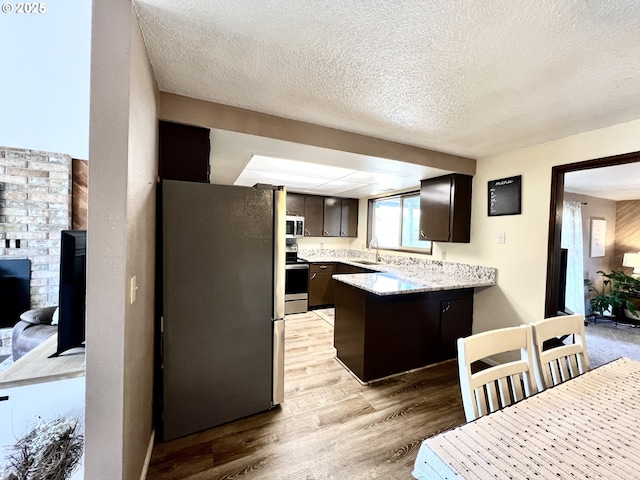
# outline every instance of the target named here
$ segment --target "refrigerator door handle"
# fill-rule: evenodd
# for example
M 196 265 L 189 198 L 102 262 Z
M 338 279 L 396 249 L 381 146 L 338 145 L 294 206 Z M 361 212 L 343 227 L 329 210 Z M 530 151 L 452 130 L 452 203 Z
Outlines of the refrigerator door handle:
M 284 401 L 284 359 L 285 323 L 284 319 L 273 320 L 273 352 L 274 356 L 273 361 L 273 382 L 272 403 L 274 406 L 280 404 Z
M 284 187 L 277 187 L 274 191 L 274 277 L 273 319 L 283 319 L 285 314 L 285 273 L 286 255 L 285 250 L 286 246 L 286 242 L 285 238 L 286 234 L 286 191 Z

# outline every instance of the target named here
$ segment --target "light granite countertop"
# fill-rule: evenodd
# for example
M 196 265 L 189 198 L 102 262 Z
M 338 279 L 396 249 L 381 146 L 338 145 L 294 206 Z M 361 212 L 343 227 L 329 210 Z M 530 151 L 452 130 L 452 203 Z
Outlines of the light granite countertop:
M 370 263 L 375 260 L 368 251 L 349 250 L 304 251 L 299 253 L 299 257 L 311 262 L 338 262 L 377 271 L 373 273 L 336 274 L 331 277 L 336 280 L 374 294 L 382 296 L 491 286 L 496 284 L 496 268 L 430 260 L 425 258 L 393 255 L 383 255 L 380 263 Z

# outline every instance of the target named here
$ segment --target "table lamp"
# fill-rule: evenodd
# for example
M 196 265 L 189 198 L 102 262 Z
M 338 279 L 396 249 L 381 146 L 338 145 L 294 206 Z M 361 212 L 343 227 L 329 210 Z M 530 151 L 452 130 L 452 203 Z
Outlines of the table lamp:
M 636 277 L 640 276 L 640 252 L 636 253 L 625 253 L 623 256 L 623 260 L 622 265 L 626 267 L 632 267 L 634 268 L 632 276 Z

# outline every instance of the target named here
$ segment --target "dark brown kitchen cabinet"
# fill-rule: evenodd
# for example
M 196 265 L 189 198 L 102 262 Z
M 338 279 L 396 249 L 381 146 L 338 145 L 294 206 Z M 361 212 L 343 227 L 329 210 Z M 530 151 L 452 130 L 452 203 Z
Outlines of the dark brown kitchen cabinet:
M 309 267 L 308 304 L 309 308 L 314 308 L 326 306 L 333 306 L 334 302 L 335 281 L 331 278 L 333 274 L 337 273 L 337 263 L 311 263 Z
M 440 177 L 422 180 L 420 194 L 420 240 L 428 240 L 432 241 L 470 243 L 472 176 L 460 174 L 450 174 Z
M 296 216 L 305 216 L 305 195 L 301 194 L 287 192 L 286 199 L 286 214 Z
M 357 237 L 358 213 L 358 199 L 346 198 L 324 197 L 324 221 L 323 236 L 336 237 Z
M 341 221 L 341 198 L 326 197 L 324 200 L 324 215 L 323 236 L 332 237 L 340 237 Z
M 353 265 L 344 264 L 340 263 L 338 266 L 338 272 L 336 273 L 343 274 L 368 273 L 375 273 L 377 271 Z
M 358 199 L 344 198 L 341 201 L 341 220 L 340 237 L 357 237 L 358 217 Z
M 200 127 L 164 121 L 159 121 L 159 131 L 158 174 L 161 179 L 170 180 L 177 180 L 209 183 L 210 150 L 209 129 Z
M 358 209 L 359 203 L 358 199 L 350 198 L 324 197 L 326 196 L 287 193 L 287 215 L 301 215 L 305 217 L 305 237 L 357 237 L 358 215 Z
M 352 286 L 336 281 L 335 290 L 335 312 L 334 343 L 338 359 L 361 380 L 366 382 L 418 368 L 455 357 L 457 338 L 471 335 L 473 308 L 473 288 L 454 290 L 380 296 Z
M 305 236 L 315 237 L 319 237 L 323 236 L 324 212 L 324 197 L 320 196 L 307 195 L 305 198 Z
M 472 295 L 463 295 L 457 298 L 444 299 L 440 301 L 440 359 L 447 359 L 456 358 L 457 354 L 457 339 L 471 335 L 472 331 L 473 299 Z

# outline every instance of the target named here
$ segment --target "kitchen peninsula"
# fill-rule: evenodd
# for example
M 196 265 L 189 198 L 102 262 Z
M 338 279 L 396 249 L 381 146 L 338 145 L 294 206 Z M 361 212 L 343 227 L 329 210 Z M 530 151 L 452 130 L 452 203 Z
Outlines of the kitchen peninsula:
M 335 313 L 334 342 L 338 360 L 364 383 L 425 366 L 456 357 L 456 339 L 472 333 L 473 298 L 475 288 L 495 285 L 495 272 L 493 268 L 437 261 L 416 257 L 385 255 L 381 262 L 355 256 L 369 252 L 345 251 L 345 257 L 332 257 L 331 261 L 366 268 L 373 273 L 333 274 L 335 282 Z M 321 255 L 303 252 L 304 258 L 314 261 L 327 261 L 326 251 Z

